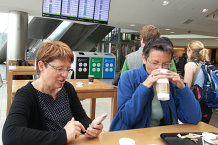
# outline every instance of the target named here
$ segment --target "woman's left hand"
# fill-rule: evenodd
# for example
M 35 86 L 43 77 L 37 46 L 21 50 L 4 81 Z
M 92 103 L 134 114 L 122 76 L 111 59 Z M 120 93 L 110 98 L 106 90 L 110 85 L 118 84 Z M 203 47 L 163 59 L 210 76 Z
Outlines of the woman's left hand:
M 167 73 L 167 77 L 172 84 L 173 82 L 174 86 L 175 84 L 177 88 L 184 88 L 185 86 L 184 81 L 180 78 L 179 74 L 176 73 L 168 70 Z
M 95 125 L 94 128 L 90 127 L 88 127 L 86 131 L 85 136 L 91 138 L 95 138 L 96 137 L 102 132 L 103 126 L 102 124 L 98 124 L 100 125 Z

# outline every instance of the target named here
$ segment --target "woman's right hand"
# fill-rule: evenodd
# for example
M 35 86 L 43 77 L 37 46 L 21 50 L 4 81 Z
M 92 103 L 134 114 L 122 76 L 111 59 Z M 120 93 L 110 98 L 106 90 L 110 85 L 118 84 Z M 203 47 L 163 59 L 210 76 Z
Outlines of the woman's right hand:
M 87 132 L 86 131 L 84 127 L 79 121 L 75 121 L 73 117 L 65 126 L 64 128 L 66 131 L 67 139 L 67 143 L 69 143 L 76 139 L 80 136 L 81 132 L 82 129 L 83 132 Z

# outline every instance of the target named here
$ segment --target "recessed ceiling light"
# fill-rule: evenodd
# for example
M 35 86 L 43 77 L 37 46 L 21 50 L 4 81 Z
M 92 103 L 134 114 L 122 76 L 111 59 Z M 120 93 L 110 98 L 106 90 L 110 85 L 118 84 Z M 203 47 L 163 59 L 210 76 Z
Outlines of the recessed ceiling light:
M 134 24 L 130 24 L 131 27 L 134 27 L 136 25 Z
M 176 32 L 169 32 L 173 34 L 174 33 Z
M 209 10 L 205 8 L 205 9 L 202 10 L 202 13 L 204 13 L 208 11 Z
M 162 5 L 165 6 L 169 4 L 169 1 L 163 1 Z
M 167 28 L 165 30 L 167 31 L 172 30 Z

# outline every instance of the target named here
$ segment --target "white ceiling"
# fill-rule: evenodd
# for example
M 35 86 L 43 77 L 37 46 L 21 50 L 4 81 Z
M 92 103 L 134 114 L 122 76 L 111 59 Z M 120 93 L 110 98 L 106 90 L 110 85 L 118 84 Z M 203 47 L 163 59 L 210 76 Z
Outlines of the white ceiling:
M 207 35 L 218 36 L 218 20 L 209 20 L 208 18 L 204 17 L 217 9 L 218 9 L 218 0 L 169 0 L 169 4 L 166 6 L 162 6 L 163 0 L 111 0 L 110 23 L 112 25 L 122 26 L 126 28 L 134 29 L 128 25 L 132 24 L 136 24 L 136 30 L 138 30 L 145 24 L 153 24 L 162 29 L 161 34 L 169 34 L 169 31 L 165 31 L 164 28 L 169 28 L 177 34 L 188 34 L 189 30 L 193 34 L 202 34 Z M 182 24 L 188 19 L 194 20 L 189 24 Z M 205 8 L 210 9 L 204 15 L 201 11 Z
M 218 0 L 168 0 L 169 4 L 166 6 L 162 6 L 163 0 L 111 0 L 109 19 L 108 25 L 132 30 L 139 31 L 143 25 L 151 24 L 157 26 L 161 31 L 161 35 L 171 35 L 171 31 L 176 32 L 172 35 L 189 34 L 194 34 L 211 36 L 218 37 Z M 9 12 L 10 10 L 14 10 L 23 11 L 28 13 L 32 16 L 36 16 L 40 17 L 42 12 L 42 0 L 0 0 L 0 12 Z M 187 38 L 194 39 L 200 39 L 199 35 L 195 37 L 190 37 L 189 35 L 185 35 L 185 37 L 181 38 L 178 35 L 177 39 L 172 37 L 172 39 L 177 40 L 184 41 L 186 46 L 186 41 L 191 41 Z M 210 43 L 205 41 L 206 45 L 211 46 L 218 46 L 218 41 L 213 38 L 203 38 L 203 40 L 210 40 Z M 189 19 L 194 20 L 188 24 L 184 24 L 184 22 Z M 209 10 L 205 13 L 200 12 L 205 8 Z M 208 17 L 206 16 L 214 12 L 214 14 Z M 135 27 L 131 27 L 130 24 L 135 24 Z M 172 29 L 169 31 L 164 30 L 167 28 Z

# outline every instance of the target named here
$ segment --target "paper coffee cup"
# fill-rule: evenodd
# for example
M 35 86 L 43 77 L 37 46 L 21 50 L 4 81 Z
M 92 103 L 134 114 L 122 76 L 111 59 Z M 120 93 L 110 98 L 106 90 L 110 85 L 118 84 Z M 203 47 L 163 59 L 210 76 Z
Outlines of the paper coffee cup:
M 94 75 L 88 75 L 88 83 L 91 84 L 94 82 Z
M 170 94 L 170 90 L 169 81 L 167 78 L 162 78 L 164 79 L 158 79 L 155 86 L 157 94 L 158 101 L 159 100 L 165 101 L 170 99 L 170 95 L 168 94 Z M 168 71 L 165 69 L 158 69 L 162 72 L 165 73 Z

